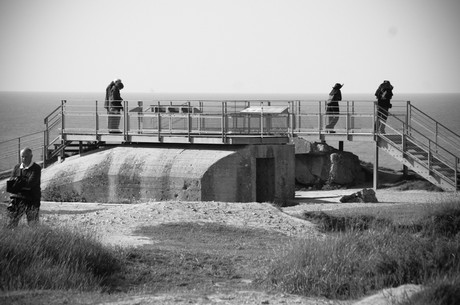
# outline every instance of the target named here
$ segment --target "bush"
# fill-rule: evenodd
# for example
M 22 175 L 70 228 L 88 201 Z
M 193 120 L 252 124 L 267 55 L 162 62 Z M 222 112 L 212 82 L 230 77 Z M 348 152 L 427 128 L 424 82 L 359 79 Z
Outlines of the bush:
M 330 215 L 324 212 L 320 211 L 321 212 L 305 212 L 302 217 L 307 220 L 311 221 L 317 224 L 320 231 L 327 232 L 343 232 L 352 230 L 356 230 L 360 231 L 367 230 L 373 227 L 379 227 L 391 225 L 390 221 L 383 219 L 370 215 L 341 216 Z
M 113 251 L 103 247 L 91 234 L 80 233 L 63 228 L 53 229 L 42 225 L 31 227 L 19 227 L 14 230 L 0 229 L 0 290 L 35 289 L 98 289 L 102 287 L 105 279 L 120 269 L 120 264 Z
M 460 276 L 455 276 L 457 277 L 453 277 L 438 279 L 431 283 L 422 291 L 411 296 L 408 300 L 404 301 L 401 305 L 434 305 L 432 304 L 441 305 L 455 305 L 460 304 Z
M 422 230 L 425 235 L 434 236 L 443 236 L 448 238 L 452 238 L 460 233 L 460 203 L 454 199 L 449 201 L 443 202 L 435 206 L 431 205 L 430 207 L 426 208 L 425 214 L 419 222 L 419 225 L 423 228 Z
M 409 226 L 398 226 L 389 221 L 363 215 L 348 216 L 346 217 L 329 215 L 325 213 L 308 213 L 304 215 L 306 219 L 313 219 L 324 232 L 333 232 L 321 240 L 314 238 L 301 241 L 288 250 L 286 255 L 273 263 L 267 277 L 268 283 L 286 292 L 308 296 L 319 296 L 338 299 L 358 298 L 376 290 L 408 284 L 423 284 L 444 277 L 458 277 L 460 273 L 460 240 L 459 236 L 460 220 L 460 206 L 457 201 L 439 203 L 426 211 L 425 217 Z M 457 290 L 448 285 L 438 286 L 437 290 L 456 294 Z

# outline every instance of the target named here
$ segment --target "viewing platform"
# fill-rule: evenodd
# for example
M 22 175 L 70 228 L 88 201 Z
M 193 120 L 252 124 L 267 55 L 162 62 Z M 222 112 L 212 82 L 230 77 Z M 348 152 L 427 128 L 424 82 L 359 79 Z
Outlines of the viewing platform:
M 374 103 L 370 101 L 342 101 L 338 122 L 333 131 L 327 129 L 326 101 L 313 102 L 305 101 L 246 101 L 238 100 L 236 101 L 157 101 L 149 103 L 123 101 L 123 107 L 126 111 L 121 112 L 119 130 L 109 130 L 108 121 L 110 116 L 101 102 L 82 102 L 64 101 L 45 122 L 48 126 L 54 117 L 58 116 L 63 119 L 57 129 L 49 132 L 63 141 L 139 143 L 223 144 L 230 145 L 259 144 L 288 144 L 293 136 L 301 136 L 314 141 L 374 141 L 374 123 L 376 119 L 376 112 Z M 403 121 L 406 111 L 405 102 L 394 107 L 393 116 L 399 116 Z

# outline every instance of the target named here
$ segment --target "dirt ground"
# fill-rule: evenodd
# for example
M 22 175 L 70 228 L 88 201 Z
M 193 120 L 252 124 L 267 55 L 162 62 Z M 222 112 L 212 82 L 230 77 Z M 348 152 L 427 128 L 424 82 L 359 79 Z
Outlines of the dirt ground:
M 459 197 L 454 193 L 430 192 L 417 190 L 409 191 L 397 191 L 390 189 L 377 190 L 376 196 L 380 203 L 340 203 L 340 198 L 344 195 L 348 195 L 362 189 L 348 189 L 344 190 L 318 191 L 298 191 L 292 207 L 278 208 L 269 203 L 182 202 L 180 201 L 152 202 L 133 204 L 78 203 L 41 202 L 41 222 L 52 226 L 63 225 L 95 232 L 105 245 L 136 246 L 156 243 L 152 238 L 133 234 L 137 227 L 149 226 L 171 222 L 214 222 L 248 228 L 261 228 L 279 232 L 289 236 L 321 236 L 312 223 L 295 217 L 306 211 L 313 211 L 352 208 L 365 205 L 379 205 L 418 204 L 437 202 L 449 198 Z M 337 304 L 339 303 L 327 300 L 306 298 L 288 294 L 273 294 L 256 291 L 242 290 L 222 294 L 204 295 L 167 295 L 150 295 L 128 296 L 104 304 L 266 304 Z M 363 300 L 358 304 L 388 304 L 397 297 L 419 290 L 418 286 L 409 285 L 392 290 L 388 290 Z M 344 302 L 339 304 L 355 304 L 357 300 Z

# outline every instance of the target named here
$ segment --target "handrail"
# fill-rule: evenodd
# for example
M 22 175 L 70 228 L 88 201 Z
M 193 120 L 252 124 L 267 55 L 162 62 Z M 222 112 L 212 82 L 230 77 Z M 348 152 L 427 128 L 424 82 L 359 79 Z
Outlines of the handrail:
M 428 158 L 427 162 L 425 162 L 421 159 L 414 155 L 404 150 L 404 143 L 401 144 L 401 148 L 397 147 L 396 148 L 405 154 L 412 155 L 410 156 L 418 160 L 421 165 L 430 171 L 432 171 L 450 181 L 452 181 L 452 183 L 456 188 L 457 184 L 457 175 L 459 171 L 458 166 L 459 157 L 444 148 L 421 133 L 414 129 L 411 130 L 416 132 L 421 137 L 428 141 L 428 146 L 424 143 L 410 134 L 401 133 L 394 129 L 386 123 L 383 123 L 388 127 L 392 129 L 404 139 L 405 136 L 410 138 L 411 141 L 415 144 L 427 154 Z M 449 168 L 453 171 L 453 177 L 449 177 L 444 174 L 433 167 L 431 161 L 434 158 L 438 160 Z M 453 157 L 454 162 L 450 162 L 445 156 L 437 152 L 439 147 L 447 154 Z M 395 116 L 392 117 L 397 120 L 405 127 L 406 123 L 401 120 Z M 432 142 L 437 149 L 433 151 Z M 386 134 L 382 134 L 379 136 L 386 138 Z M 404 128 L 403 130 L 405 131 L 408 129 Z
M 5 143 L 17 140 L 21 138 L 23 138 L 38 134 L 43 132 L 45 130 L 41 130 L 39 131 L 38 131 L 31 133 L 18 137 L 13 138 L 6 140 L 0 142 L 0 145 Z
M 433 143 L 434 145 L 435 146 L 440 148 L 446 152 L 446 153 L 454 158 L 454 159 L 459 157 L 458 156 L 449 151 L 445 149 L 429 138 L 427 137 L 423 134 L 414 129 L 412 130 L 415 132 L 421 137 L 428 141 L 428 143 Z M 394 116 L 393 116 L 395 120 L 398 120 L 405 128 L 406 123 Z M 413 137 L 410 138 L 416 141 L 422 145 L 426 147 L 426 146 L 424 143 Z M 437 154 L 438 155 L 442 158 L 444 158 L 444 156 Z M 412 135 L 406 134 L 404 135 L 409 136 L 411 136 Z M 389 126 L 388 123 L 387 126 Z
M 40 163 L 43 159 L 43 142 L 44 132 L 45 131 L 41 130 L 18 137 L 13 138 L 0 142 L 0 172 L 7 171 L 11 169 L 14 164 L 20 162 L 20 152 L 23 148 L 28 147 L 32 149 L 34 156 L 35 162 Z
M 431 117 L 421 110 L 415 106 L 409 103 L 410 107 L 415 109 L 421 113 L 425 116 L 433 121 L 437 124 L 441 126 L 451 133 L 455 135 L 455 136 L 460 138 L 460 135 L 456 133 L 449 128 L 444 125 Z
M 434 136 L 435 142 L 439 139 L 445 142 L 455 148 L 456 152 L 460 152 L 460 135 L 459 135 L 441 123 L 434 119 L 418 108 L 409 103 L 409 109 L 408 113 L 410 122 L 414 121 L 420 126 L 425 129 Z M 423 122 L 428 120 L 435 125 L 435 130 L 434 132 L 431 127 L 430 129 L 425 122 Z M 422 115 L 421 120 L 417 120 L 413 110 Z M 443 130 L 444 132 L 439 133 L 440 129 L 441 126 L 441 131 Z

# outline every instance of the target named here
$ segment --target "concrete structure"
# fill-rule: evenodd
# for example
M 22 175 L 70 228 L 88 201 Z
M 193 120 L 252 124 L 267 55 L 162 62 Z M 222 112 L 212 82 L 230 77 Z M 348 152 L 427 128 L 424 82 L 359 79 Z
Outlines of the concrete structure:
M 111 149 L 101 150 L 85 155 L 77 155 L 43 170 L 42 175 L 42 184 L 43 200 L 53 200 L 55 196 L 68 199 L 73 196 L 77 200 L 120 203 L 154 200 L 217 201 L 232 202 L 277 202 L 281 203 L 294 198 L 295 162 L 294 145 L 233 145 L 221 146 L 199 145 L 151 145 L 149 146 L 121 146 Z

